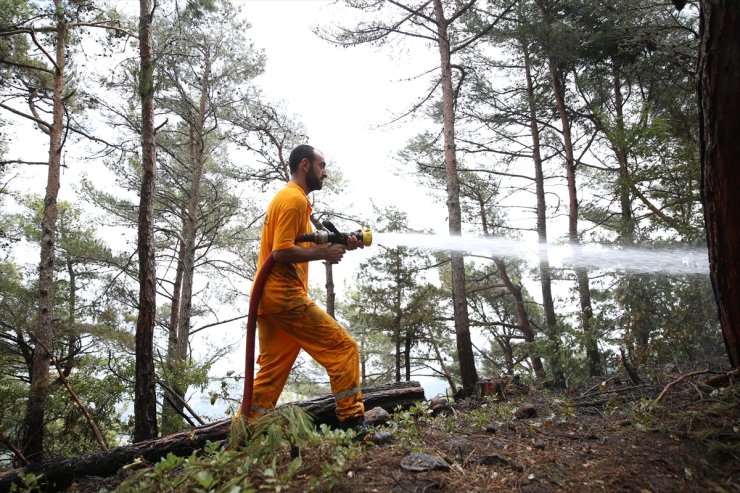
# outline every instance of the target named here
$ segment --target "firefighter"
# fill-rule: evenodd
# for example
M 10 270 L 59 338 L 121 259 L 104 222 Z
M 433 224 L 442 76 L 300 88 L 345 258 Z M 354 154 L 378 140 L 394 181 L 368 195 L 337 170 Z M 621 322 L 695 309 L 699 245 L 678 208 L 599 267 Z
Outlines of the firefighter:
M 265 282 L 257 317 L 259 352 L 257 362 L 260 366 L 255 378 L 249 419 L 254 419 L 275 407 L 298 353 L 302 349 L 323 366 L 328 374 L 341 429 L 354 429 L 358 436 L 369 433 L 364 420 L 364 408 L 361 391 L 358 346 L 347 330 L 308 297 L 308 266 L 310 261 L 323 260 L 334 263 L 339 262 L 347 250 L 364 247 L 362 241 L 353 236 L 348 237 L 347 244 L 329 243 L 325 244 L 295 243 L 297 236 L 312 232 L 310 217 L 312 209 L 307 196 L 310 192 L 321 189 L 323 181 L 327 176 L 324 156 L 317 148 L 304 144 L 296 147 L 290 154 L 289 163 L 291 178 L 288 184 L 275 195 L 268 207 L 262 231 L 258 267 L 258 271 L 271 253 L 275 262 Z

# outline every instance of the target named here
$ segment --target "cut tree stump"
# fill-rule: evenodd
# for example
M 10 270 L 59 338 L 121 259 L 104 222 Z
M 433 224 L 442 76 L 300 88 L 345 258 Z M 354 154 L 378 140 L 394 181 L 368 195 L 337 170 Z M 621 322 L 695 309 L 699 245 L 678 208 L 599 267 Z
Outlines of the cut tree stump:
M 114 474 L 122 467 L 140 458 L 150 462 L 155 462 L 170 453 L 183 456 L 190 455 L 193 451 L 202 449 L 208 441 L 214 442 L 227 439 L 230 431 L 231 418 L 227 418 L 185 431 L 156 439 L 119 447 L 104 452 L 52 461 L 47 461 L 0 473 L 0 492 L 9 491 L 12 484 L 19 482 L 23 474 L 33 473 L 38 476 L 43 474 L 43 482 L 49 491 L 58 491 L 70 485 L 74 479 L 86 476 L 106 477 Z M 424 390 L 418 382 L 404 382 L 394 384 L 363 389 L 363 398 L 366 409 L 381 407 L 391 413 L 399 406 L 405 409 L 416 403 L 425 399 Z M 330 394 L 310 400 L 288 404 L 297 406 L 311 414 L 316 424 L 338 425 L 338 421 L 335 414 L 335 400 Z

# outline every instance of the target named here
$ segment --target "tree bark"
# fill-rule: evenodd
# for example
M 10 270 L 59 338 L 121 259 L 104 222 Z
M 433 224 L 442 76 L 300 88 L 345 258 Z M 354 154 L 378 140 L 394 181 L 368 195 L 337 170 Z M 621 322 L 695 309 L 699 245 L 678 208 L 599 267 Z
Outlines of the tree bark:
M 163 410 L 163 433 L 170 434 L 180 429 L 182 421 L 178 417 L 183 414 L 183 404 L 188 387 L 183 378 L 182 369 L 186 368 L 189 355 L 189 343 L 191 327 L 194 274 L 195 269 L 196 237 L 198 230 L 200 192 L 205 160 L 205 139 L 206 131 L 205 126 L 208 96 L 211 79 L 211 62 L 210 53 L 206 47 L 203 60 L 204 68 L 196 111 L 191 116 L 189 127 L 190 177 L 190 187 L 184 190 L 187 200 L 182 211 L 181 244 L 177 273 L 182 272 L 181 290 L 178 306 L 179 311 L 174 351 L 168 351 L 168 366 L 174 371 L 170 372 L 170 387 L 177 394 L 172 400 L 172 412 Z M 172 311 L 176 310 L 173 303 Z
M 524 64 L 527 87 L 527 94 L 530 122 L 530 132 L 532 137 L 533 161 L 535 172 L 537 228 L 539 247 L 538 251 L 539 257 L 539 268 L 541 289 L 545 319 L 545 329 L 548 334 L 556 330 L 557 321 L 552 294 L 552 279 L 549 261 L 547 227 L 547 213 L 544 186 L 544 176 L 540 145 L 540 134 L 537 117 L 534 88 L 531 72 L 531 62 L 528 48 L 523 40 L 521 41 L 524 58 Z M 533 360 L 533 368 L 536 374 L 542 371 L 541 360 L 537 366 Z
M 396 277 L 394 300 L 394 307 L 393 330 L 393 337 L 395 345 L 395 382 L 401 382 L 402 351 L 401 350 L 402 329 L 401 292 L 402 289 L 397 276 L 398 270 L 395 271 Z M 400 254 L 396 253 L 396 269 L 398 269 Z
M 154 97 L 152 29 L 153 7 L 152 0 L 140 0 L 140 20 L 139 29 L 140 69 L 139 92 L 142 108 L 142 177 L 138 223 L 139 291 L 139 302 L 135 342 L 136 349 L 134 411 L 134 441 L 138 442 L 154 438 L 158 435 L 156 408 L 156 378 L 153 354 L 153 344 L 156 310 L 156 270 L 154 245 L 153 208 L 155 177 L 156 154 L 154 120 Z
M 179 366 L 174 363 L 176 359 L 178 342 L 178 330 L 179 326 L 182 285 L 184 274 L 184 269 L 185 243 L 180 238 L 178 250 L 178 258 L 175 276 L 173 283 L 172 298 L 170 310 L 170 320 L 168 330 L 168 347 L 166 369 L 165 376 L 168 381 L 172 383 L 176 380 L 177 368 Z M 162 411 L 162 429 L 164 434 L 174 433 L 178 429 L 173 429 L 172 423 L 177 421 L 177 410 L 169 406 L 163 406 Z M 177 402 L 177 396 L 169 395 L 177 392 L 173 389 L 172 393 L 165 389 L 166 397 L 169 397 L 171 402 Z M 184 216 L 185 212 L 180 212 Z
M 578 205 L 576 192 L 574 156 L 570 134 L 570 123 L 565 108 L 564 98 L 555 60 L 550 59 L 548 62 L 552 89 L 561 121 L 564 151 L 566 156 L 566 173 L 569 209 L 568 222 L 568 229 L 569 243 L 578 244 L 577 227 L 577 215 Z M 552 372 L 556 385 L 563 386 L 566 381 L 561 367 L 561 358 L 560 351 L 561 343 L 558 332 L 557 327 L 553 325 L 548 333 L 547 337 L 553 347 Z
M 31 382 L 24 426 L 23 453 L 28 461 L 35 462 L 42 459 L 45 424 L 44 420 L 46 403 L 50 384 L 50 364 L 54 347 L 54 272 L 57 219 L 57 201 L 60 184 L 60 174 L 63 130 L 64 124 L 64 97 L 67 27 L 62 13 L 61 0 L 55 0 L 55 10 L 57 14 L 55 63 L 53 81 L 53 118 L 49 133 L 49 151 L 47 181 L 41 229 L 42 235 L 40 249 L 38 323 L 32 338 L 36 341 L 31 373 Z
M 448 30 L 449 24 L 445 16 L 441 0 L 434 0 L 435 19 L 437 23 L 437 40 L 440 56 L 443 117 L 444 157 L 447 181 L 447 204 L 449 215 L 449 231 L 451 236 L 461 236 L 462 215 L 460 201 L 460 189 L 456 158 L 454 94 L 452 82 L 451 50 Z M 473 395 L 478 378 L 470 333 L 465 286 L 465 278 L 464 255 L 459 252 L 451 252 L 452 290 L 453 311 L 458 357 L 462 382 L 462 390 L 467 395 Z
M 519 329 L 528 345 L 530 349 L 528 349 L 530 359 L 532 364 L 532 368 L 538 378 L 543 378 L 543 367 L 542 362 L 539 356 L 531 353 L 531 348 L 535 340 L 535 333 L 530 322 L 529 317 L 522 294 L 522 290 L 521 286 L 515 285 L 508 274 L 506 265 L 501 258 L 494 258 L 494 262 L 497 268 L 499 275 L 507 289 L 514 299 L 515 303 L 517 319 L 519 323 Z M 513 358 L 510 348 L 508 352 L 513 361 Z
M 719 317 L 729 360 L 733 368 L 740 367 L 740 262 L 736 259 L 740 240 L 740 140 L 737 135 L 740 128 L 740 93 L 737 89 L 740 84 L 740 3 L 734 0 L 703 0 L 701 4 L 701 31 L 702 37 L 699 64 L 699 98 L 701 117 L 702 189 L 710 268 L 710 275 L 718 307 Z
M 0 492 L 9 491 L 12 485 L 18 483 L 23 475 L 28 473 L 43 474 L 49 491 L 59 491 L 70 485 L 74 479 L 88 475 L 109 476 L 138 457 L 154 462 L 170 453 L 178 455 L 187 455 L 204 447 L 207 441 L 213 442 L 228 439 L 232 419 L 226 418 L 206 425 L 153 440 L 144 441 L 103 452 L 80 457 L 74 457 L 56 461 L 51 461 L 0 473 Z M 367 410 L 379 406 L 391 413 L 399 406 L 406 408 L 425 399 L 424 390 L 417 381 L 376 387 L 363 390 L 363 399 Z M 338 426 L 335 410 L 335 400 L 331 394 L 310 400 L 293 404 L 313 415 L 316 424 L 326 423 L 331 426 Z
M 325 262 L 325 272 L 326 304 L 326 312 L 333 318 L 335 318 L 335 289 L 333 277 L 333 271 L 332 262 Z
M 413 341 L 412 332 L 410 328 L 407 328 L 404 339 L 404 361 L 405 381 L 411 381 L 411 352 Z

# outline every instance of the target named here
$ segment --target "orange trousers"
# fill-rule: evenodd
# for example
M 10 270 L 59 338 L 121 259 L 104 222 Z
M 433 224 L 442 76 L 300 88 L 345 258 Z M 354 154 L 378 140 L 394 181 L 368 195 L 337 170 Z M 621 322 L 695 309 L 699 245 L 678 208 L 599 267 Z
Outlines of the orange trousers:
M 284 312 L 258 315 L 258 332 L 260 351 L 257 362 L 260 366 L 255 378 L 251 408 L 249 418 L 253 419 L 274 408 L 282 391 L 299 351 L 303 349 L 327 370 L 332 392 L 335 398 L 338 420 L 343 421 L 364 416 L 364 408 L 360 386 L 360 374 L 358 346 L 352 336 L 321 308 L 312 302 L 296 309 Z

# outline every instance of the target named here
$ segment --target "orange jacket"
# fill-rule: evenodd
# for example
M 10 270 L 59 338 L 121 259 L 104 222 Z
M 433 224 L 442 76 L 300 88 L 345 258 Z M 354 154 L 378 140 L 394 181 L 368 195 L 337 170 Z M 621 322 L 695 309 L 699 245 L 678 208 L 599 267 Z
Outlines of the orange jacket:
M 312 210 L 310 203 L 303 189 L 290 181 L 285 188 L 280 190 L 269 204 L 262 230 L 258 266 L 258 272 L 266 259 L 273 251 L 280 250 L 293 246 L 298 235 L 312 232 L 310 217 Z M 308 296 L 308 262 L 300 263 L 292 263 L 276 262 L 265 283 L 258 312 L 260 314 L 274 313 L 293 309 L 310 303 Z M 309 246 L 307 242 L 300 246 Z

